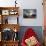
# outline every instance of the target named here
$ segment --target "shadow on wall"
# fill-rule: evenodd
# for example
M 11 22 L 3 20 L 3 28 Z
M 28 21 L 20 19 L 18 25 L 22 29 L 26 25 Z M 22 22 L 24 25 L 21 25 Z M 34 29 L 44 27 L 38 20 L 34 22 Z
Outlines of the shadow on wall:
M 29 28 L 31 28 L 35 31 L 40 42 L 43 43 L 43 33 L 42 26 L 21 26 L 20 29 L 19 33 L 19 37 L 20 43 L 22 39 L 26 30 Z

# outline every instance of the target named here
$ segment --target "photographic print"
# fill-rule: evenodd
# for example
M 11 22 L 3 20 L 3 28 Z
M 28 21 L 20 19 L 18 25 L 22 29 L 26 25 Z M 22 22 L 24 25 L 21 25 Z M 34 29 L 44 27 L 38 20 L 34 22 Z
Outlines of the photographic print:
M 2 10 L 2 15 L 9 15 L 9 10 Z
M 37 14 L 37 13 L 36 9 L 23 9 L 23 17 L 26 18 L 36 18 Z

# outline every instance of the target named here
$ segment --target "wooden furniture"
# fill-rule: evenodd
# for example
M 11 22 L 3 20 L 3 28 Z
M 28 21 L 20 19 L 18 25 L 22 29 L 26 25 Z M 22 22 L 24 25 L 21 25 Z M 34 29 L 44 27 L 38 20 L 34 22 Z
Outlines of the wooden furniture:
M 10 16 L 15 17 L 17 18 L 17 20 L 16 20 L 18 24 L 18 16 L 19 15 L 18 12 L 19 7 L 0 7 L 0 18 L 1 24 L 8 24 L 8 20 Z
M 0 41 L 0 46 L 18 46 L 18 42 L 20 41 L 15 39 L 15 40 L 12 40 L 12 39 L 7 41 L 6 40 L 2 40 L 2 32 L 5 32 L 4 29 L 10 29 L 15 32 L 15 33 L 18 32 L 20 27 L 19 27 L 19 21 L 18 21 L 18 17 L 19 17 L 18 11 L 19 7 L 0 7 L 0 32 L 1 32 L 1 41 Z M 11 18 L 8 18 L 11 17 Z M 11 19 L 9 20 L 9 19 Z M 13 21 L 11 22 L 11 21 Z M 16 18 L 16 19 L 15 19 Z M 12 19 L 13 19 L 13 20 Z M 16 30 L 15 30 L 16 29 Z
M 46 28 L 46 0 L 43 0 L 43 4 L 44 16 L 44 25 Z
M 6 41 L 1 43 L 3 43 L 3 46 L 18 46 L 18 41 Z
M 0 46 L 2 46 L 2 42 L 0 40 Z

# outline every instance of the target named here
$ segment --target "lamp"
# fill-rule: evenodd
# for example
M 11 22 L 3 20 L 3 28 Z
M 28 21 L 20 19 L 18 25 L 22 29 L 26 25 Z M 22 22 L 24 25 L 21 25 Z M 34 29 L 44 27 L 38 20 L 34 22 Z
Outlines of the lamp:
M 17 3 L 16 1 L 18 0 L 15 0 L 15 8 Z

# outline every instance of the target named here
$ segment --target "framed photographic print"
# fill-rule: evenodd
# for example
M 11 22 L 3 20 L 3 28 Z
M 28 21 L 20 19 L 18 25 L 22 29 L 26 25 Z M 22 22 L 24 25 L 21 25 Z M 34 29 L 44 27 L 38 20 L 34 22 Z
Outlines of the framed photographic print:
M 37 13 L 36 9 L 23 9 L 23 18 L 36 18 L 37 14 Z
M 16 15 L 17 13 L 18 12 L 14 10 L 10 10 L 9 13 L 11 15 Z
M 9 10 L 2 10 L 2 15 L 9 15 Z

